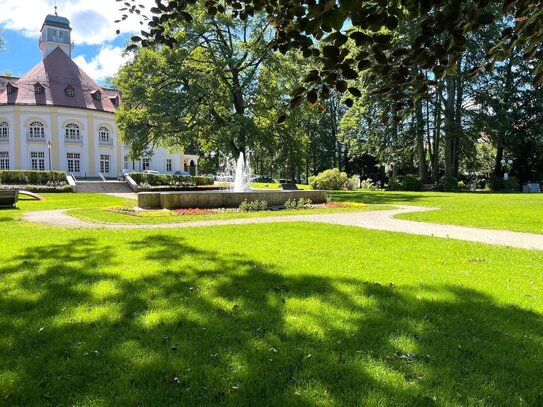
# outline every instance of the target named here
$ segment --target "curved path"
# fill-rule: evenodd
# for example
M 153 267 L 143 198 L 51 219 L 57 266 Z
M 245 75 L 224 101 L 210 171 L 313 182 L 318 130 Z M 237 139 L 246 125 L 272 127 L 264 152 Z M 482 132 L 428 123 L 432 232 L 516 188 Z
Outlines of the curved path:
M 95 223 L 82 220 L 68 215 L 65 210 L 58 210 L 27 212 L 22 216 L 24 220 L 57 227 L 115 229 L 148 229 L 200 227 L 205 226 L 284 222 L 317 222 L 359 227 L 371 229 L 455 239 L 527 249 L 543 250 L 543 235 L 499 230 L 493 230 L 413 221 L 393 218 L 395 215 L 412 212 L 421 212 L 436 209 L 412 206 L 398 206 L 397 209 L 377 211 L 318 214 L 283 216 L 204 221 L 194 221 L 182 223 L 140 224 Z

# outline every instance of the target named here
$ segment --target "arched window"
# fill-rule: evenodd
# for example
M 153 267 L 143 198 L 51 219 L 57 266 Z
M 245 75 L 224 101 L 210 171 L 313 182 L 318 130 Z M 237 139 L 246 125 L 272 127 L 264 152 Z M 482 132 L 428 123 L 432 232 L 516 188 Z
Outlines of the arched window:
M 80 135 L 80 129 L 78 125 L 73 123 L 70 123 L 65 126 L 65 139 L 68 141 L 79 141 L 81 140 Z
M 29 128 L 29 134 L 28 132 L 29 139 L 40 140 L 45 138 L 45 134 L 44 125 L 42 122 L 38 121 L 34 121 L 30 123 Z
M 107 144 L 111 142 L 110 134 L 109 129 L 103 126 L 100 126 L 98 130 L 99 138 L 99 142 L 101 143 L 105 143 Z
M 9 124 L 5 121 L 1 121 L 0 124 L 0 140 L 5 140 L 9 139 Z

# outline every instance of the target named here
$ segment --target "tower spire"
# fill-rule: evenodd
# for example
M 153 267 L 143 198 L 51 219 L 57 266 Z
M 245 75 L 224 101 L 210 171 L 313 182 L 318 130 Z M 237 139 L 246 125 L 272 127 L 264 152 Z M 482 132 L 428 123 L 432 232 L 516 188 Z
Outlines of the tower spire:
M 54 5 L 55 12 L 55 16 L 58 16 L 57 9 L 57 1 L 55 0 L 55 7 Z

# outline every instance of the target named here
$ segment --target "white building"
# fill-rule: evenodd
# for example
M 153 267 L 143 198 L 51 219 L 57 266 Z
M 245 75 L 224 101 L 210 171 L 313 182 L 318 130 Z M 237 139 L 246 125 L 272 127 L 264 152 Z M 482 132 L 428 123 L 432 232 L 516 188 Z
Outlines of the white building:
M 170 152 L 163 148 L 156 148 L 151 155 L 135 161 L 129 160 L 129 148 L 121 142 L 114 118 L 115 112 L 121 101 L 121 95 L 117 90 L 100 87 L 71 60 L 71 28 L 68 19 L 54 15 L 48 15 L 43 23 L 39 44 L 44 59 L 21 78 L 0 76 L 0 170 L 12 169 L 29 170 L 63 170 L 78 177 L 98 177 L 100 172 L 106 177 L 112 178 L 117 176 L 122 168 L 140 170 L 150 169 L 166 173 L 184 170 L 197 174 L 197 156 L 176 152 Z

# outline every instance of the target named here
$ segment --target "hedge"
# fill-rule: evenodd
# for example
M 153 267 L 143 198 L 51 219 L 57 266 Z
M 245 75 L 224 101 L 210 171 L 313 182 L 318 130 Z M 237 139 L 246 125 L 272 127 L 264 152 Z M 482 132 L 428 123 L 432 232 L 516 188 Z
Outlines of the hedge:
M 407 175 L 400 175 L 395 177 L 391 177 L 389 181 L 389 189 L 396 191 L 421 191 L 422 183 L 420 179 L 415 175 L 409 174 Z
M 58 184 L 62 184 L 67 182 L 65 171 L 43 171 L 21 170 L 0 170 L 0 184 L 9 185 L 39 185 Z
M 1 189 L 8 190 L 16 190 L 20 191 L 22 190 L 37 193 L 66 193 L 73 192 L 72 188 L 69 184 L 46 185 L 20 185 L 12 184 L 8 185 L 4 184 Z
M 215 179 L 208 177 L 204 177 L 192 176 L 190 177 L 166 174 L 153 174 L 131 173 L 128 175 L 139 185 L 146 183 L 152 186 L 192 186 L 213 185 Z

